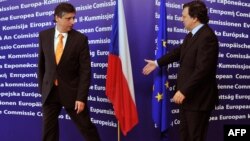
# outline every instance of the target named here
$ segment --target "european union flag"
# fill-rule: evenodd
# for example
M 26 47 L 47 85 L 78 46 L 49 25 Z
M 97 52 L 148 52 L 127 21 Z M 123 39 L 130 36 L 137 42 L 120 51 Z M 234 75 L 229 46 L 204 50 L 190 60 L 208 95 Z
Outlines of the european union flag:
M 167 91 L 168 86 L 167 71 L 165 67 L 161 69 L 157 68 L 154 72 L 154 83 L 152 99 L 152 114 L 154 123 L 156 128 L 160 128 L 161 132 L 165 131 L 168 127 L 169 125 L 168 113 L 170 100 Z M 166 54 L 167 50 L 166 46 L 167 42 L 167 32 L 166 15 L 166 11 L 165 0 L 161 0 L 160 6 L 160 10 L 159 27 L 157 43 L 157 46 L 155 59 L 157 59 Z

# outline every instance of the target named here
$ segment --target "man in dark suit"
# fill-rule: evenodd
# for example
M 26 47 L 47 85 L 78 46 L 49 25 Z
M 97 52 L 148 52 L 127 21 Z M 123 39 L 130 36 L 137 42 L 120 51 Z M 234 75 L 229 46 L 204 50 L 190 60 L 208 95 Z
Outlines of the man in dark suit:
M 59 141 L 59 132 L 58 117 L 63 106 L 68 114 L 77 126 L 87 141 L 99 141 L 100 139 L 96 128 L 90 120 L 87 104 L 87 99 L 89 88 L 91 71 L 89 50 L 87 37 L 73 29 L 72 29 L 76 12 L 74 6 L 68 3 L 61 3 L 55 8 L 54 15 L 54 20 L 57 25 L 53 28 L 45 30 L 39 33 L 39 80 L 39 88 L 42 95 L 43 123 L 43 141 Z
M 160 58 L 154 61 L 152 60 L 144 60 L 148 63 L 143 69 L 143 74 L 147 75 L 157 68 L 157 66 L 161 67 L 166 65 L 175 61 L 179 61 L 180 65 L 177 76 L 177 91 L 173 97 L 173 101 L 177 104 L 180 104 L 180 135 L 181 141 L 204 141 L 206 137 L 210 114 L 218 100 L 218 92 L 216 80 L 216 74 L 218 55 L 218 41 L 216 36 L 211 28 L 207 24 L 209 20 L 206 6 L 203 2 L 199 1 L 193 1 L 188 3 L 184 4 L 183 8 L 182 17 L 182 21 L 186 29 L 191 32 L 185 37 L 183 44 L 176 48 L 172 50 L 167 54 Z

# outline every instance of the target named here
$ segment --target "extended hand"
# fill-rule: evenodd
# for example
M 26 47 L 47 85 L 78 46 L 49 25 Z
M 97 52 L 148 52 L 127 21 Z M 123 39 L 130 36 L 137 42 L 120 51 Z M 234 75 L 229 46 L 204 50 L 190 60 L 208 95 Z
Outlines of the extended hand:
M 83 111 L 85 107 L 85 103 L 81 101 L 76 101 L 75 104 L 75 110 L 77 111 L 77 115 L 78 114 Z
M 184 94 L 183 94 L 179 91 L 177 91 L 174 96 L 173 99 L 173 101 L 177 104 L 182 104 L 185 98 Z
M 150 74 L 153 70 L 155 70 L 157 66 L 156 65 L 154 61 L 152 60 L 146 60 L 145 58 L 145 62 L 147 62 L 147 65 L 143 68 L 143 72 L 141 72 L 145 75 L 146 75 Z

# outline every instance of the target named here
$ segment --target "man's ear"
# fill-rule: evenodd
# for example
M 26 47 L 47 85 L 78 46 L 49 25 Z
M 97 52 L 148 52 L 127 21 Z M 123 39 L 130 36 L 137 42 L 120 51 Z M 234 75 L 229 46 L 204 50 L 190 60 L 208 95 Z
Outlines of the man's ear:
M 200 22 L 198 18 L 196 17 L 194 18 L 193 19 L 193 23 L 197 23 Z
M 60 17 L 56 15 L 55 16 L 55 22 L 57 22 Z

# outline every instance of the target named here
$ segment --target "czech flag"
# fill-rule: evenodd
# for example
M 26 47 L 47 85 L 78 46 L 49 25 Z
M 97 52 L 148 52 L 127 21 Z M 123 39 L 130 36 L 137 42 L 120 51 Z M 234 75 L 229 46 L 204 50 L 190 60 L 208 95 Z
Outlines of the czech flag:
M 112 29 L 111 42 L 109 49 L 108 64 L 107 72 L 106 87 L 106 95 L 113 105 L 115 115 L 120 125 L 121 130 L 124 135 L 128 135 L 127 134 L 138 122 L 138 118 L 135 99 L 134 90 L 132 71 L 130 57 L 127 33 L 126 23 L 123 6 L 123 0 L 117 0 L 115 10 L 113 21 Z

